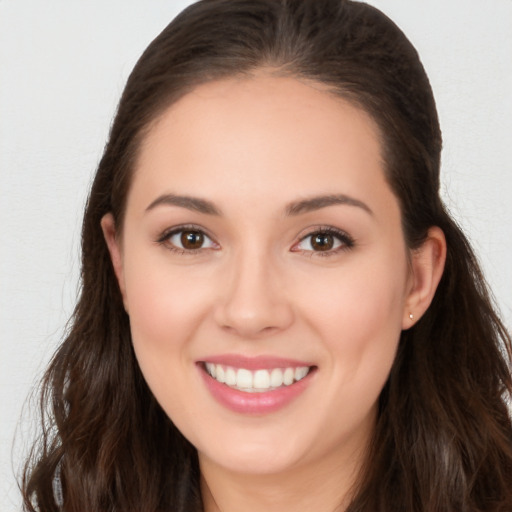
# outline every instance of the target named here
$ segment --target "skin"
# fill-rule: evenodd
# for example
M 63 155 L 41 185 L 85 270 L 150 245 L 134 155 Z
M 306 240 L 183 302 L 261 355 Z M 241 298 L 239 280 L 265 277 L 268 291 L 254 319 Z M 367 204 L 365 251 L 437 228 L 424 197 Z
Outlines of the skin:
M 434 226 L 422 248 L 410 253 L 404 241 L 398 202 L 385 179 L 377 126 L 366 113 L 327 92 L 323 86 L 261 72 L 250 78 L 234 79 L 202 85 L 166 110 L 153 125 L 142 146 L 128 198 L 123 233 L 117 233 L 112 215 L 105 216 L 102 225 L 130 319 L 135 352 L 144 376 L 163 409 L 198 450 L 206 512 L 342 510 L 347 503 L 375 425 L 378 397 L 393 363 L 401 330 L 409 328 L 428 308 L 442 273 L 445 254 L 444 234 Z M 285 407 L 269 414 L 256 415 L 236 413 L 219 404 L 208 391 L 196 363 L 218 354 L 269 355 L 306 361 L 317 368 L 304 391 Z M 193 225 L 208 235 L 201 250 L 178 251 L 180 235 L 162 241 L 162 233 L 183 225 Z M 289 214 L 289 204 L 309 198 L 337 194 L 347 196 L 361 204 L 334 204 Z M 176 204 L 152 204 L 164 194 L 196 197 L 212 203 L 221 214 L 202 213 Z M 335 237 L 333 250 L 315 251 L 311 245 L 311 233 L 324 231 L 327 226 L 345 232 L 353 241 L 353 246 Z

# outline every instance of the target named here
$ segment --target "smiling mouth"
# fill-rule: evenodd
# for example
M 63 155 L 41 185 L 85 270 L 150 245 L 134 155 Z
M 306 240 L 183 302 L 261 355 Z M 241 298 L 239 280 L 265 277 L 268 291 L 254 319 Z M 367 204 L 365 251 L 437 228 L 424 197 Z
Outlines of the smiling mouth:
M 315 367 L 311 366 L 302 366 L 281 368 L 250 370 L 243 368 L 239 368 L 208 362 L 204 362 L 204 369 L 213 379 L 233 389 L 250 393 L 261 393 L 283 388 L 290 386 L 306 377 Z

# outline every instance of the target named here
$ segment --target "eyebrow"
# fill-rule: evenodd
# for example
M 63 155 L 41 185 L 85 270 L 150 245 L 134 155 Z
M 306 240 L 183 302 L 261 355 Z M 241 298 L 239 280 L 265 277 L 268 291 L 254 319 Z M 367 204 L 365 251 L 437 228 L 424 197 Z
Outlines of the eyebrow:
M 333 195 L 327 195 L 317 196 L 289 203 L 285 209 L 286 216 L 294 216 L 335 205 L 345 205 L 357 207 L 362 209 L 373 216 L 372 210 L 363 202 L 355 198 L 342 194 L 337 194 Z M 221 216 L 221 211 L 213 202 L 203 199 L 195 197 L 172 194 L 163 194 L 154 200 L 146 209 L 147 212 L 159 206 L 176 206 L 184 208 L 204 214 L 210 215 Z
M 146 209 L 147 212 L 159 206 L 165 205 L 172 206 L 176 206 L 199 212 L 204 214 L 220 216 L 221 212 L 213 203 L 207 200 L 189 196 L 184 196 L 172 194 L 164 194 L 155 199 Z
M 337 194 L 333 195 L 329 195 L 317 196 L 293 202 L 287 205 L 286 210 L 287 215 L 293 216 L 313 211 L 335 205 L 345 205 L 357 207 L 362 209 L 371 215 L 373 215 L 373 213 L 369 206 L 363 202 L 355 198 L 342 194 Z

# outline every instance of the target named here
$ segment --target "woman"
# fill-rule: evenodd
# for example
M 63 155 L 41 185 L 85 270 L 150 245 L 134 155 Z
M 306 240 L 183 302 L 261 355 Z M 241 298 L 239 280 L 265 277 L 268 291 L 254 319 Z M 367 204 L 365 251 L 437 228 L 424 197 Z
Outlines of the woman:
M 27 510 L 181 510 L 185 511 L 280 510 L 500 511 L 512 509 L 512 427 L 507 405 L 511 393 L 510 338 L 492 308 L 474 254 L 439 200 L 440 132 L 432 92 L 416 52 L 398 28 L 380 12 L 362 3 L 334 0 L 273 1 L 215 0 L 196 3 L 178 16 L 146 50 L 128 80 L 88 201 L 83 227 L 82 291 L 70 332 L 52 362 L 45 379 L 43 401 L 51 404 L 42 447 L 27 467 L 23 487 Z

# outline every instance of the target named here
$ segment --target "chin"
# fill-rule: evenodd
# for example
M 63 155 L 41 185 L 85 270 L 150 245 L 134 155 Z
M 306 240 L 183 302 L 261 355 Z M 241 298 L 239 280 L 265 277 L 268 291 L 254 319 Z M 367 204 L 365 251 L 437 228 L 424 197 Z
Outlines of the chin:
M 283 450 L 276 446 L 266 443 L 246 443 L 244 444 L 238 444 L 226 449 L 211 451 L 206 454 L 199 452 L 199 461 L 208 460 L 209 463 L 221 467 L 226 471 L 243 475 L 271 475 L 287 472 L 298 464 L 298 455 L 297 450 L 289 449 Z

